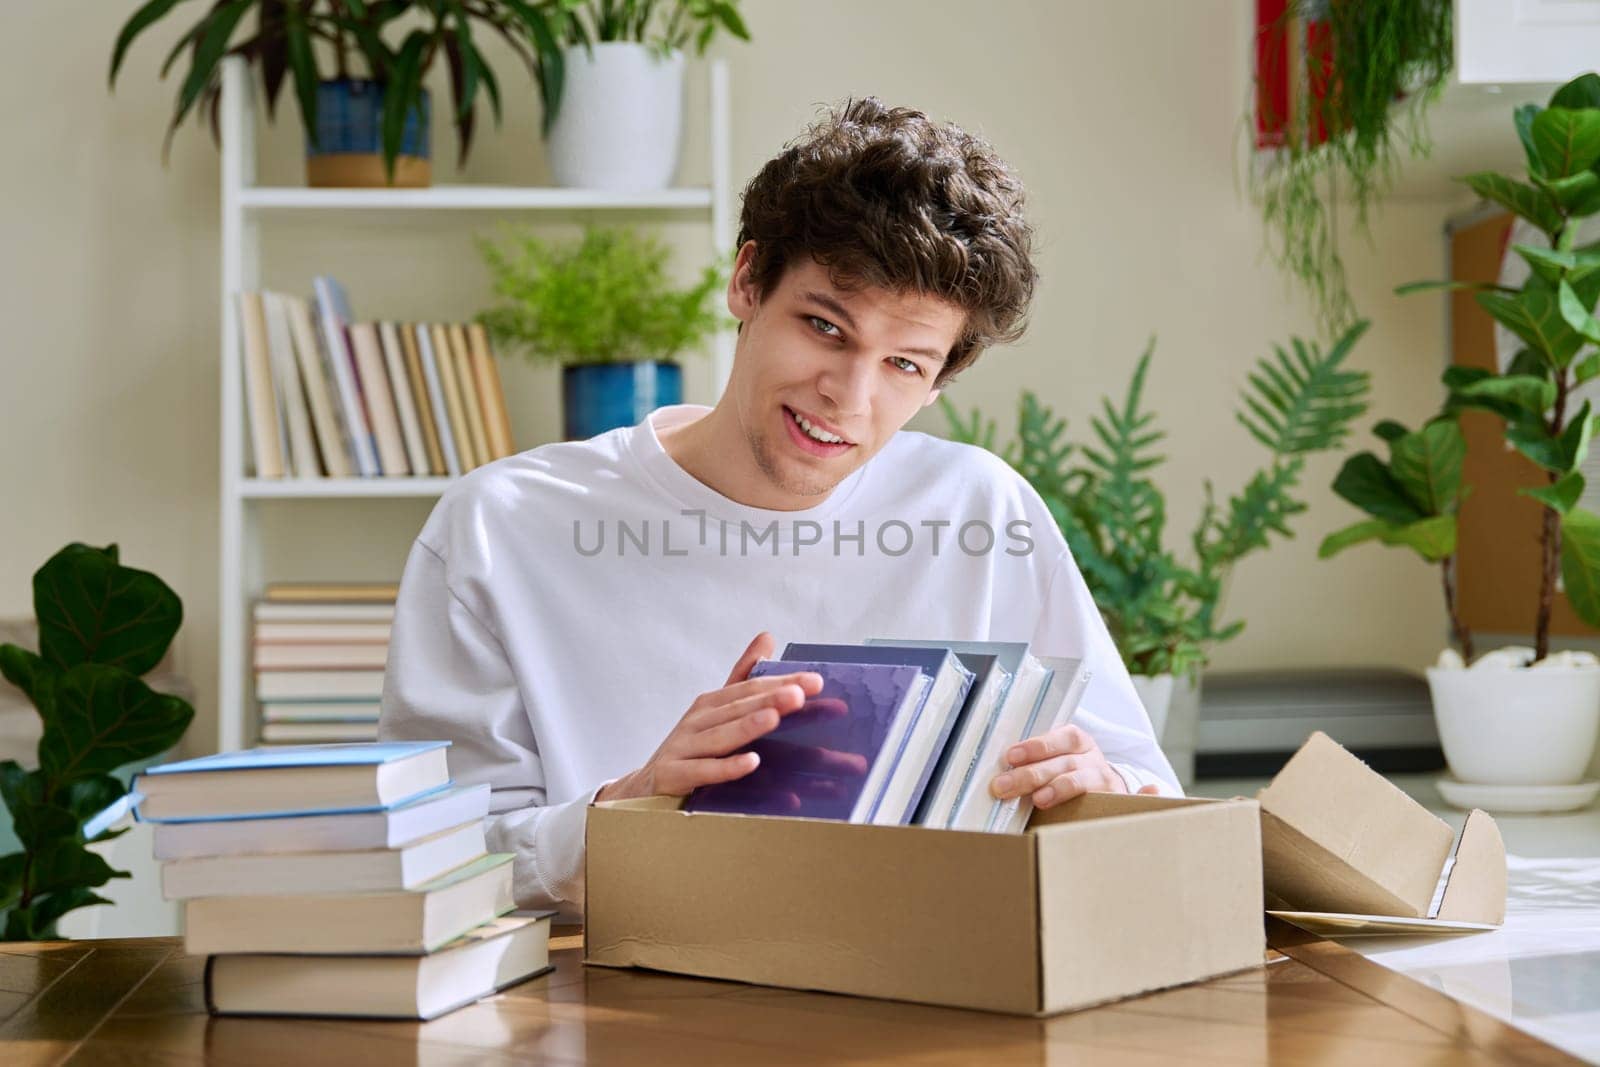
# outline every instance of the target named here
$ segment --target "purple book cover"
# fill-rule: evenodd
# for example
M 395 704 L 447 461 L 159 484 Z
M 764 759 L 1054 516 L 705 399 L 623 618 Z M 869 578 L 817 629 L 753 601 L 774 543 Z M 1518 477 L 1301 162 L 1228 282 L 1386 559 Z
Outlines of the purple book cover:
M 823 677 L 823 688 L 800 709 L 785 715 L 776 729 L 747 748 L 760 756 L 760 766 L 744 778 L 695 790 L 684 804 L 687 811 L 793 816 L 863 822 L 874 797 L 863 795 L 875 763 L 894 754 L 882 752 L 897 717 L 910 712 L 925 686 L 922 672 L 914 666 L 766 660 L 755 664 L 750 677 L 814 670 Z

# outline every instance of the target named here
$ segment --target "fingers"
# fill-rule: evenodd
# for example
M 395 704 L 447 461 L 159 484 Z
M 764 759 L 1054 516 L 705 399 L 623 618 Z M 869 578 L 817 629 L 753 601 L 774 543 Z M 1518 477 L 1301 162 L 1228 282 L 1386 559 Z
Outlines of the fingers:
M 991 783 L 991 793 L 998 799 L 1007 799 L 1023 796 L 1040 789 L 1059 776 L 1078 768 L 1084 757 L 1074 755 L 1064 755 L 1014 768 L 997 776 Z
M 1160 795 L 1160 790 L 1157 785 L 1151 784 L 1142 787 L 1138 790 L 1138 794 L 1143 795 Z
M 1092 752 L 1098 747 L 1091 736 L 1079 726 L 1070 724 L 1021 742 L 1011 747 L 1006 754 L 1006 761 L 1013 767 L 1034 763 L 1057 756 Z
M 724 757 L 677 760 L 657 773 L 658 792 L 665 795 L 678 796 L 686 795 L 699 787 L 737 780 L 753 772 L 760 764 L 759 756 L 752 751 Z
M 729 685 L 746 680 L 755 663 L 770 657 L 775 650 L 775 640 L 769 632 L 763 631 L 755 636 L 737 661 L 725 684 Z
M 681 756 L 691 758 L 724 756 L 745 746 L 776 728 L 782 718 L 777 708 L 768 705 L 755 707 L 745 713 L 685 738 Z
M 1055 778 L 1049 783 L 1034 793 L 1032 799 L 1035 808 L 1044 809 L 1091 791 L 1104 791 L 1104 783 L 1102 783 L 1090 768 L 1079 768 Z
M 719 703 L 710 703 L 693 708 L 684 718 L 692 729 L 704 731 L 732 721 L 765 707 L 771 707 L 783 715 L 797 710 L 806 704 L 806 693 L 802 684 L 792 675 L 750 680 L 752 684 L 759 681 L 772 683 L 756 686 L 741 695 Z M 731 694 L 736 691 L 731 688 L 718 692 Z M 717 694 L 707 694 L 708 699 Z

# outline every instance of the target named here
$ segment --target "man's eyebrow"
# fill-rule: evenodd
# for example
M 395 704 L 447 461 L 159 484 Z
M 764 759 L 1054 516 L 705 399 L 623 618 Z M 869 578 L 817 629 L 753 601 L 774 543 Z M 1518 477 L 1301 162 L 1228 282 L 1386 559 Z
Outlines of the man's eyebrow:
M 830 295 L 819 291 L 804 291 L 800 293 L 800 300 L 817 304 L 842 320 L 846 326 L 853 330 L 859 329 L 852 316 L 842 303 Z M 925 347 L 907 346 L 897 349 L 898 352 L 924 356 L 942 364 L 948 359 L 948 353 Z

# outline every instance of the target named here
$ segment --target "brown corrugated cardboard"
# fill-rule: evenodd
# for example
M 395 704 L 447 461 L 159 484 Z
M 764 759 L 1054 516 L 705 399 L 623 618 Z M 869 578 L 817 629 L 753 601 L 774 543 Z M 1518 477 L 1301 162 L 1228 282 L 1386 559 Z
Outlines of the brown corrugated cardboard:
M 1446 824 L 1323 733 L 1316 732 L 1260 794 L 1265 899 L 1270 913 L 1309 930 L 1334 934 L 1482 930 L 1504 922 L 1506 883 L 1505 849 L 1491 816 L 1474 810 L 1466 822 L 1439 908 L 1429 911 L 1455 835 Z
M 1024 834 L 992 834 L 685 812 L 670 797 L 600 804 L 589 810 L 585 947 L 587 962 L 1021 1014 L 1049 1014 L 1260 965 L 1263 955 L 1258 805 L 1250 800 L 1214 801 L 1092 794 L 1039 814 Z

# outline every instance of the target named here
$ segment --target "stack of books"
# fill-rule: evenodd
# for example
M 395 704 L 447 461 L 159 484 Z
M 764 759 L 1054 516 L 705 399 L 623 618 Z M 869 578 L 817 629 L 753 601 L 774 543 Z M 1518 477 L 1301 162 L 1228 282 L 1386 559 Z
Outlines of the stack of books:
M 156 824 L 153 837 L 165 898 L 183 903 L 186 949 L 206 957 L 206 1004 L 215 1013 L 431 1018 L 548 969 L 549 913 L 507 916 L 513 910 L 511 855 L 486 853 L 483 821 L 488 809 L 489 786 L 452 787 L 446 767 L 447 742 L 330 745 L 224 754 L 154 767 L 134 782 L 138 818 Z
M 752 677 L 813 670 L 823 676 L 823 690 L 749 748 L 759 756 L 758 769 L 740 780 L 698 789 L 685 801 L 686 810 L 799 816 L 878 824 L 1008 833 L 1022 832 L 1033 809 L 1025 798 L 999 802 L 988 792 L 991 779 L 1006 768 L 1005 753 L 1018 742 L 1065 725 L 1075 711 L 1091 676 L 1078 658 L 1033 657 L 1026 642 L 923 641 L 871 639 L 862 644 L 788 644 L 781 658 L 756 664 Z
M 253 665 L 263 744 L 278 744 L 375 740 L 397 586 L 393 584 L 270 583 L 254 609 Z
M 336 279 L 317 277 L 314 301 L 274 291 L 245 291 L 237 294 L 247 418 L 257 478 L 454 476 L 516 451 L 498 368 L 486 333 L 480 325 L 354 321 L 348 297 Z

